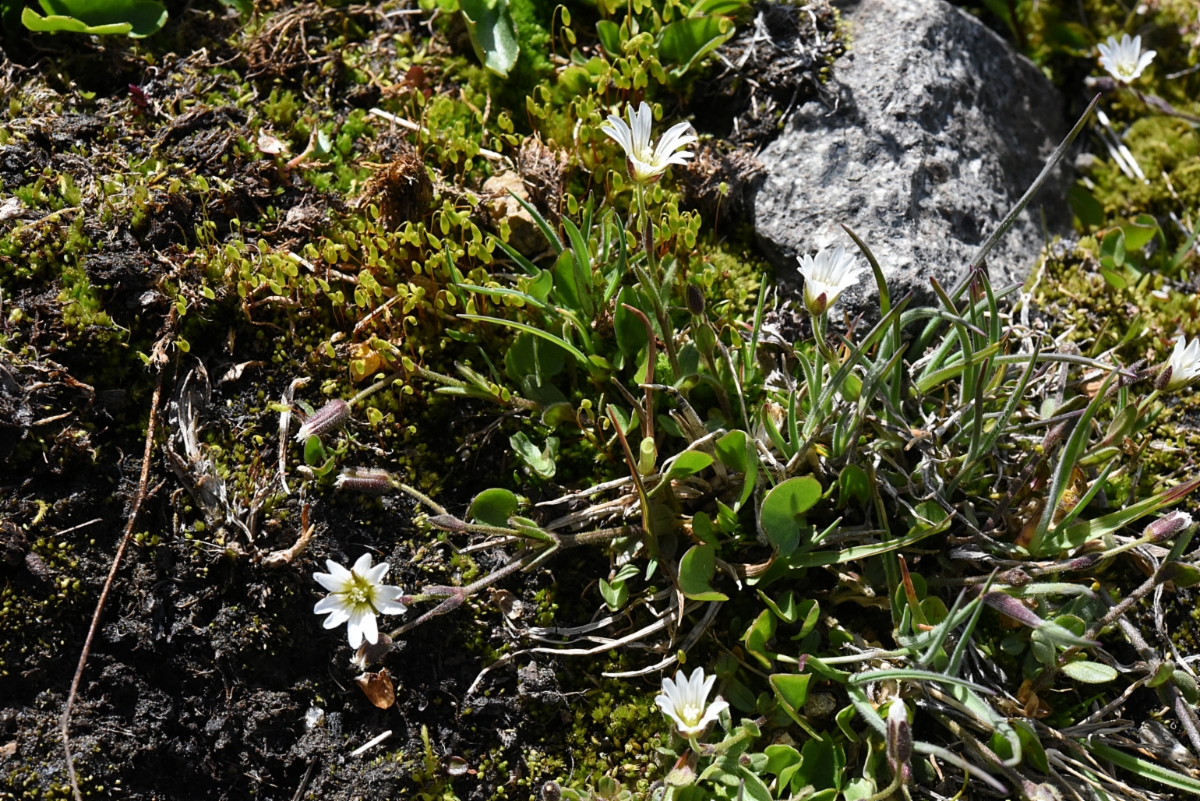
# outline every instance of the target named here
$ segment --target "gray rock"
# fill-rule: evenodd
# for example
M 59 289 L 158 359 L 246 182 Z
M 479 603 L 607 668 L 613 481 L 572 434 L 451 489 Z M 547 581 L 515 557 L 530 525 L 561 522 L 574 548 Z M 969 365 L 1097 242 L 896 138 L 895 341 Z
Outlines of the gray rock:
M 841 243 L 857 255 L 857 249 L 839 225 L 848 224 L 871 247 L 885 271 L 893 299 L 914 290 L 917 302 L 934 302 L 929 280 L 933 276 L 946 288 L 963 275 L 973 255 L 1040 172 L 1050 154 L 1068 132 L 1061 96 L 1038 69 L 979 21 L 943 0 L 853 0 L 839 4 L 850 24 L 851 50 L 836 62 L 826 102 L 810 101 L 796 111 L 783 133 L 759 155 L 767 174 L 751 201 L 755 232 L 785 291 L 797 294 L 802 281 L 796 269 L 796 256 Z M 994 285 L 1025 278 L 1043 244 L 1042 209 L 1051 233 L 1070 231 L 1070 213 L 1064 200 L 1068 179 L 1061 166 L 987 260 Z M 879 317 L 875 286 L 868 272 L 859 286 L 846 292 L 838 303 L 848 311 Z

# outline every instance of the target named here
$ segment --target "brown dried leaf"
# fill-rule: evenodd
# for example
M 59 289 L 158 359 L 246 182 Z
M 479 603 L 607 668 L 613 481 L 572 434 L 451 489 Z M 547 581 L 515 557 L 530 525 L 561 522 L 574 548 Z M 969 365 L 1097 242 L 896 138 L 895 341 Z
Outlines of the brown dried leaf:
M 395 702 L 395 692 L 393 682 L 386 668 L 376 673 L 367 672 L 358 676 L 355 680 L 363 691 L 367 698 L 372 704 L 381 709 L 389 709 Z

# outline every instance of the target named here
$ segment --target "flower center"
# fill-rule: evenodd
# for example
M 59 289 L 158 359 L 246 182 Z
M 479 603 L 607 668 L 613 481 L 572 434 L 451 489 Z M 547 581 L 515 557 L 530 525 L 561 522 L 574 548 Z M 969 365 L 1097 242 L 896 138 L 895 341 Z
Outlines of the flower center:
M 348 603 L 354 606 L 371 605 L 372 593 L 373 588 L 370 584 L 359 577 L 355 576 L 352 585 L 345 590 L 345 597 Z
M 687 703 L 682 707 L 680 716 L 689 727 L 696 726 L 701 718 L 703 712 L 703 708 L 691 703 Z

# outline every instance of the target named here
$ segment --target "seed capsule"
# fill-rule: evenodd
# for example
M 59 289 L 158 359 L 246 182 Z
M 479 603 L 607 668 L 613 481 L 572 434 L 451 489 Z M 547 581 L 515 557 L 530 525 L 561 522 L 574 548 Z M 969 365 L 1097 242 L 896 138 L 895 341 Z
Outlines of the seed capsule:
M 1193 524 L 1193 520 L 1190 513 L 1175 511 L 1149 524 L 1142 534 L 1149 543 L 1160 543 L 1171 538 Z
M 350 416 L 350 406 L 346 401 L 339 399 L 331 401 L 317 411 L 306 420 L 300 428 L 295 437 L 296 441 L 304 443 L 312 436 L 320 436 L 340 429 L 348 420 Z
M 892 701 L 886 723 L 886 744 L 888 759 L 895 768 L 907 764 L 911 757 L 913 749 L 913 743 L 906 705 L 898 698 Z

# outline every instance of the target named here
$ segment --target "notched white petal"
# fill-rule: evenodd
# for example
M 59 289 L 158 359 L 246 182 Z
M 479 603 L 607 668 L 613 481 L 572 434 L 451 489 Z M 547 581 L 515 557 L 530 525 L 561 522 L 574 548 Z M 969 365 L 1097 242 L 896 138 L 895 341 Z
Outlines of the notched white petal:
M 352 568 L 353 573 L 361 577 L 365 577 L 370 569 L 372 564 L 372 556 L 368 553 L 359 557 L 354 564 Z
M 314 573 L 313 578 L 327 590 L 333 593 L 343 592 L 346 588 L 347 580 L 327 573 Z

